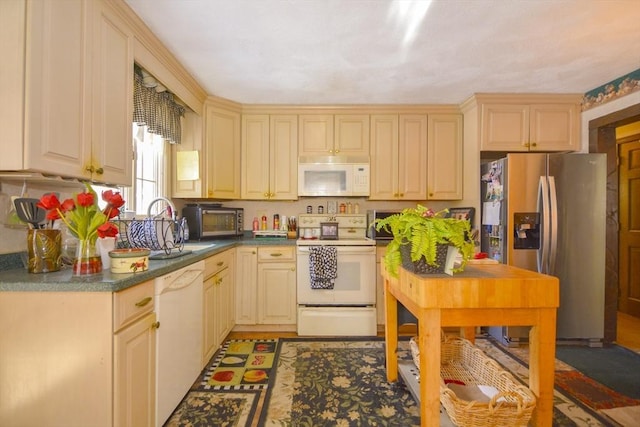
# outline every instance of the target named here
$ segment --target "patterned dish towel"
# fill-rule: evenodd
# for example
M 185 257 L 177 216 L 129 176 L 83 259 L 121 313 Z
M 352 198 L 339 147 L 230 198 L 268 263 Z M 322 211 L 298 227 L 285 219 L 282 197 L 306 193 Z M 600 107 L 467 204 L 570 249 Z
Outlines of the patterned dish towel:
M 318 245 L 318 246 L 309 246 L 309 258 L 310 280 L 310 285 L 311 289 L 333 289 L 335 281 L 337 277 L 337 248 L 333 246 L 326 246 Z

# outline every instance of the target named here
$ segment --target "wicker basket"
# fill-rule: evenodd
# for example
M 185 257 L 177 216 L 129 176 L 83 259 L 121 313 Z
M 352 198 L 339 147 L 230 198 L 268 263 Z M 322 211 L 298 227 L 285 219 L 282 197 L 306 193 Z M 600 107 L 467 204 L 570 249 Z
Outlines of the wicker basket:
M 527 426 L 536 404 L 536 398 L 530 389 L 518 383 L 512 375 L 501 368 L 498 363 L 488 357 L 479 348 L 475 347 L 467 340 L 459 338 L 444 338 L 441 347 L 441 370 L 440 400 L 451 420 L 455 425 L 460 426 L 486 427 Z M 445 383 L 444 379 L 460 381 L 467 385 L 485 385 L 494 387 L 499 391 L 488 403 L 460 399 Z M 419 352 L 417 342 L 412 338 L 410 344 L 414 362 L 419 367 Z

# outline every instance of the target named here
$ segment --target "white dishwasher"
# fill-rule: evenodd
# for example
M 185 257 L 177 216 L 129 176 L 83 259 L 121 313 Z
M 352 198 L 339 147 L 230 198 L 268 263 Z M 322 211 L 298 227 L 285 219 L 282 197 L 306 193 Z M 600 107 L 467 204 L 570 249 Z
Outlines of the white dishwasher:
M 180 402 L 201 372 L 202 340 L 203 329 L 202 304 L 204 261 L 200 261 L 155 279 L 155 308 L 157 319 L 160 323 L 157 333 L 156 372 L 156 426 L 162 426 Z

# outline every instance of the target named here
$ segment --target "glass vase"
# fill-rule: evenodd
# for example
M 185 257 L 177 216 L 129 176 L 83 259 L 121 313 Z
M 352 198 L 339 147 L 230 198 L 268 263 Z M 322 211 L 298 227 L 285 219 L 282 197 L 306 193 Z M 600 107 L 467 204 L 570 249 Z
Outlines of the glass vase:
M 73 274 L 77 276 L 96 274 L 102 272 L 102 262 L 100 254 L 96 246 L 96 243 L 89 240 L 79 240 L 77 246 L 76 257 L 73 264 Z
M 28 269 L 28 273 L 43 273 L 59 271 L 62 263 L 61 248 L 61 234 L 60 230 L 54 229 L 29 229 L 27 237 Z

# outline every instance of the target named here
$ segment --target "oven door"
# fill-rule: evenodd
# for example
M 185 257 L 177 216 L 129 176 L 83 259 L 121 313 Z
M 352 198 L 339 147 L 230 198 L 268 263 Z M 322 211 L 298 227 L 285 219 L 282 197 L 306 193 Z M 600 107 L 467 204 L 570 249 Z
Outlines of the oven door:
M 311 285 L 309 265 L 309 246 L 299 246 L 297 254 L 297 298 L 298 304 L 305 305 L 374 305 L 376 301 L 376 267 L 375 256 L 376 250 L 375 246 L 337 246 L 337 278 L 333 289 L 312 289 Z

